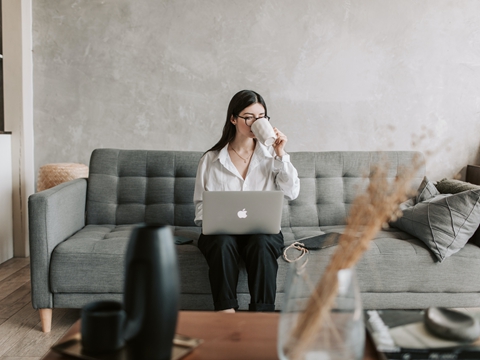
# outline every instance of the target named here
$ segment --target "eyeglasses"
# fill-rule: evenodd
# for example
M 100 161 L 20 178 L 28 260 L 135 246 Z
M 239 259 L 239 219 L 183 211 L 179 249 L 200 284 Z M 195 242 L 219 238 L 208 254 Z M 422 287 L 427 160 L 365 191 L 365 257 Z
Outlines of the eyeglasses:
M 264 118 L 268 120 L 269 122 L 270 118 L 269 116 L 262 116 L 258 118 L 253 117 L 255 116 L 251 116 L 243 117 L 238 115 L 237 117 L 244 119 L 247 126 L 251 127 L 254 122 L 260 119 Z

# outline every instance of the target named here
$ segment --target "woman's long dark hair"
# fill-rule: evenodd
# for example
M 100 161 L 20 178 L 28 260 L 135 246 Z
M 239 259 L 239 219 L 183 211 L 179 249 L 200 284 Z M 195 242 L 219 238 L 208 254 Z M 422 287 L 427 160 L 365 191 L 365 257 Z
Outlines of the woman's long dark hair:
M 267 108 L 264 100 L 261 95 L 251 90 L 242 90 L 234 95 L 229 104 L 226 119 L 222 135 L 220 139 L 213 147 L 206 151 L 206 153 L 210 151 L 220 150 L 233 140 L 236 134 L 236 129 L 235 125 L 231 121 L 232 114 L 235 118 L 247 107 L 253 104 L 258 103 L 264 107 L 265 111 L 265 115 L 267 115 Z

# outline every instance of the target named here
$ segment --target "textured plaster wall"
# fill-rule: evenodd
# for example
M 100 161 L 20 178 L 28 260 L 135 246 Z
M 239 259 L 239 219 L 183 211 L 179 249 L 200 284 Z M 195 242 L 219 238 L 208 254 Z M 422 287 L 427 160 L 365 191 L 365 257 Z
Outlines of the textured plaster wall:
M 91 150 L 101 147 L 149 149 L 206 150 L 219 138 L 229 100 L 234 93 L 245 88 L 257 90 L 266 98 L 273 124 L 289 136 L 288 151 L 367 150 L 420 150 L 428 154 L 427 166 L 428 176 L 433 180 L 454 176 L 469 163 L 480 163 L 480 1 L 474 0 L 391 0 L 258 0 L 229 1 L 221 0 L 33 0 L 35 161 L 37 167 L 50 162 L 88 162 Z

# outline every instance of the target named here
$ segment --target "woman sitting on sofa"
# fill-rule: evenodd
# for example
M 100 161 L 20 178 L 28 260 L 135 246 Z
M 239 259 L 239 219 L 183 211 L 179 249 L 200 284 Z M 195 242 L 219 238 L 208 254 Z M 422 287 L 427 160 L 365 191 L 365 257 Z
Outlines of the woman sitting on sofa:
M 272 146 L 267 147 L 257 141 L 251 129 L 251 125 L 260 118 L 267 118 L 267 108 L 264 100 L 258 93 L 248 90 L 243 90 L 234 95 L 229 105 L 221 139 L 203 155 L 199 163 L 196 178 L 194 197 L 195 211 L 195 223 L 200 227 L 202 223 L 202 197 L 204 191 L 263 191 L 282 190 L 286 199 L 293 200 L 299 195 L 300 184 L 297 172 L 284 149 L 288 138 L 275 127 L 274 130 L 277 138 Z M 273 311 L 276 291 L 277 259 L 281 254 L 284 246 L 283 236 L 281 232 L 277 234 L 234 235 L 200 235 L 198 246 L 205 257 L 209 266 L 209 277 L 215 310 L 233 312 L 238 308 L 236 291 L 239 268 L 239 259 L 243 258 L 246 265 L 251 301 L 249 305 L 249 311 Z

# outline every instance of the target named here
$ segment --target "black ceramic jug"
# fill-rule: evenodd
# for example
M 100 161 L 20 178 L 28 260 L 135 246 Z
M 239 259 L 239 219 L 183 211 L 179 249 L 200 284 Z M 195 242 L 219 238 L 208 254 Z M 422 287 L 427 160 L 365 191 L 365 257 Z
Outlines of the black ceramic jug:
M 171 355 L 177 320 L 179 292 L 179 279 L 176 253 L 171 229 L 165 226 L 141 225 L 134 229 L 128 246 L 125 263 L 125 274 L 124 305 L 127 318 L 125 326 L 124 335 L 128 345 L 129 358 L 144 360 L 169 360 Z

